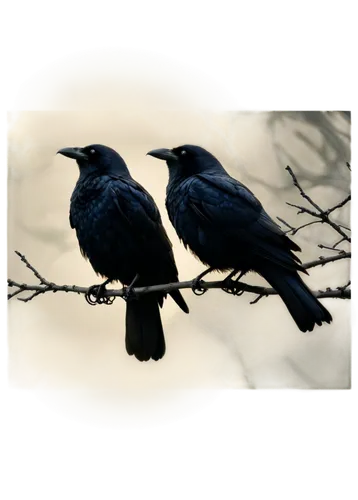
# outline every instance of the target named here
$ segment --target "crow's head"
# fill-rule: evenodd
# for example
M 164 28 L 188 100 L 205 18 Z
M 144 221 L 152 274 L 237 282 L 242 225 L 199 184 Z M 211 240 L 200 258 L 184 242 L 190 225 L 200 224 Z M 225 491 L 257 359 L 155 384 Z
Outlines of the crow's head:
M 166 161 L 171 176 L 188 177 L 201 173 L 225 171 L 220 162 L 209 152 L 200 146 L 190 145 L 184 145 L 171 149 L 158 149 L 150 151 L 147 154 Z
M 83 147 L 72 147 L 60 149 L 57 153 L 76 160 L 82 175 L 86 175 L 95 173 L 99 175 L 113 174 L 122 175 L 129 175 L 128 169 L 123 159 L 116 151 L 109 147 L 98 144 L 93 144 Z

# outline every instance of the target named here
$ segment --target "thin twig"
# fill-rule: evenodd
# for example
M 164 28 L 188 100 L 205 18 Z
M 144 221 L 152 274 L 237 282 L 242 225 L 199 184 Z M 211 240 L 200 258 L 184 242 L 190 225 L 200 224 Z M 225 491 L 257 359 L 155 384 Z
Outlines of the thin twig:
M 335 249 L 338 245 L 344 241 L 345 241 L 345 238 L 343 238 L 339 240 L 334 244 L 333 243 L 333 247 L 331 247 Z
M 286 225 L 291 228 L 289 230 L 284 233 L 294 235 L 299 231 L 302 229 L 311 225 L 322 223 L 324 222 L 320 220 L 311 221 L 300 226 L 296 228 L 293 227 L 288 225 L 288 223 L 278 217 L 277 218 Z
M 277 216 L 277 218 L 278 220 L 289 228 L 291 229 L 289 230 L 294 230 L 296 229 L 283 219 Z
M 348 288 L 348 286 L 352 285 L 351 284 L 351 280 L 349 280 L 346 285 L 345 285 L 341 287 L 337 287 L 337 289 L 342 290 L 344 290 Z
M 344 253 L 328 257 L 319 257 L 319 259 L 308 262 L 302 265 L 306 269 L 308 269 L 313 268 L 321 265 L 323 266 L 328 263 L 344 259 L 351 258 L 351 252 L 344 252 Z
M 31 270 L 36 277 L 37 277 L 40 282 L 40 283 L 49 285 L 50 284 L 46 279 L 42 277 L 39 273 L 28 261 L 25 256 L 18 251 L 15 250 L 15 253 L 20 257 L 21 261 L 25 263 L 26 267 Z
M 344 253 L 347 253 L 344 250 L 337 248 L 334 246 L 329 246 L 322 244 L 318 244 L 317 246 L 322 249 L 325 249 L 333 251 L 339 252 L 339 254 L 344 255 Z
M 351 228 L 348 227 L 340 223 L 338 225 L 342 228 L 347 230 L 351 232 Z
M 327 215 L 328 215 L 337 209 L 342 207 L 350 201 L 351 201 L 351 195 L 348 196 L 348 197 L 341 202 L 326 211 Z
M 308 201 L 317 211 L 317 213 L 305 207 L 287 202 L 288 205 L 299 209 L 299 213 L 306 213 L 321 220 L 323 222 L 328 224 L 346 240 L 346 241 L 351 242 L 351 238 L 341 229 L 341 227 L 329 218 L 329 214 L 334 210 L 345 204 L 350 200 L 350 196 L 334 207 L 332 209 L 324 210 L 308 196 L 300 185 L 296 177 L 291 168 L 287 165 L 286 169 L 292 177 L 294 185 L 296 186 L 300 193 L 302 197 Z
M 268 295 L 260 294 L 262 295 L 258 295 L 253 301 L 250 301 L 250 305 L 251 303 L 252 305 L 258 303 L 260 299 L 261 300 L 264 297 Z
M 302 197 L 306 199 L 318 212 L 323 212 L 321 208 L 306 194 L 300 185 L 295 175 L 292 170 L 288 165 L 286 168 L 286 169 L 292 177 L 294 185 L 296 186 L 300 193 Z

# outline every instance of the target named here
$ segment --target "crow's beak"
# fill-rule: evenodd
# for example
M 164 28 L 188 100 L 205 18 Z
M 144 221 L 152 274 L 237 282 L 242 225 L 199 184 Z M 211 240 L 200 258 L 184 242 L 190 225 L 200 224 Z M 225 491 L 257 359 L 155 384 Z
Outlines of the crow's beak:
M 147 154 L 156 158 L 167 161 L 177 161 L 179 158 L 172 150 L 163 148 L 161 149 L 157 149 L 149 151 Z
M 67 147 L 69 148 L 64 148 L 59 150 L 56 154 L 61 154 L 67 157 L 77 160 L 88 160 L 88 156 L 83 152 L 82 148 L 78 147 Z

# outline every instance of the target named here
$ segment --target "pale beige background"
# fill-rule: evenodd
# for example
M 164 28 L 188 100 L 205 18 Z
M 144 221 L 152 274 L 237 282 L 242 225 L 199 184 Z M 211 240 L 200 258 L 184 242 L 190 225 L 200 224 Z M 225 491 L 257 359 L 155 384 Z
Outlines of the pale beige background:
M 24 112 L 10 117 L 9 144 L 9 277 L 22 282 L 35 283 L 36 279 L 14 255 L 13 250 L 20 250 L 46 278 L 57 283 L 87 286 L 99 282 L 90 265 L 80 255 L 75 234 L 68 222 L 69 200 L 79 172 L 75 162 L 55 154 L 62 147 L 102 143 L 115 148 L 125 159 L 134 178 L 148 189 L 154 197 L 162 214 L 164 224 L 172 241 L 181 280 L 191 279 L 204 269 L 203 265 L 183 248 L 168 220 L 164 204 L 167 173 L 166 164 L 145 155 L 152 148 L 177 146 L 184 143 L 198 144 L 208 149 L 222 161 L 230 173 L 248 185 L 260 199 L 272 217 L 280 216 L 294 225 L 305 220 L 284 202 L 303 203 L 284 169 L 287 163 L 294 169 L 311 195 L 326 208 L 346 196 L 350 181 L 345 162 L 350 160 L 350 122 L 344 113 L 259 113 L 162 110 L 152 102 L 146 106 L 133 100 L 116 109 L 101 111 Z M 200 298 L 186 289 L 184 293 L 191 315 L 184 315 L 170 299 L 166 300 L 162 313 L 168 351 L 160 362 L 141 363 L 126 354 L 124 343 L 124 302 L 117 298 L 112 306 L 90 307 L 81 296 L 61 293 L 41 296 L 26 304 L 13 299 L 9 304 L 9 378 L 12 386 L 42 389 L 62 388 L 81 389 L 184 388 L 269 388 L 273 387 L 322 388 L 348 388 L 350 384 L 350 301 L 325 299 L 324 303 L 331 312 L 335 322 L 305 334 L 299 331 L 279 297 L 264 298 L 256 305 L 249 305 L 252 295 L 232 297 L 221 291 L 211 291 Z M 302 257 L 306 262 L 323 254 L 317 243 L 332 244 L 338 239 L 331 229 L 316 225 L 303 231 L 293 238 L 303 248 Z M 349 261 L 341 261 L 311 271 L 307 282 L 315 289 L 346 284 L 349 274 Z M 349 206 L 339 216 L 339 220 L 349 224 Z M 259 284 L 260 279 L 251 274 L 246 281 Z

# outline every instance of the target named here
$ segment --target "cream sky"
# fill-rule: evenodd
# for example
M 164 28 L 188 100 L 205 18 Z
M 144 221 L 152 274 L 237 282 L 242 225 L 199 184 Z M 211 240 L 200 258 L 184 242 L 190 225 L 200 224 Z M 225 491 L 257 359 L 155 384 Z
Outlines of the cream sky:
M 350 161 L 350 123 L 338 112 L 316 112 L 309 119 L 287 111 L 274 120 L 272 112 L 259 110 L 248 112 L 239 108 L 222 86 L 195 70 L 157 55 L 121 49 L 107 49 L 73 55 L 54 63 L 31 78 L 20 91 L 15 110 L 8 113 L 7 147 L 9 156 L 7 246 L 7 277 L 33 284 L 36 280 L 14 255 L 13 250 L 20 250 L 45 277 L 54 282 L 86 286 L 99 282 L 90 265 L 80 255 L 75 234 L 68 224 L 69 199 L 78 176 L 77 164 L 55 154 L 60 147 L 103 143 L 116 149 L 124 158 L 132 174 L 154 197 L 162 214 L 164 224 L 172 241 L 181 280 L 191 279 L 205 268 L 180 243 L 168 219 L 164 206 L 167 172 L 165 164 L 145 155 L 150 149 L 192 143 L 206 147 L 222 161 L 230 173 L 249 186 L 273 217 L 280 215 L 294 225 L 304 221 L 284 201 L 300 202 L 283 167 L 289 164 L 310 178 L 319 177 L 319 185 L 310 190 L 316 201 L 327 207 L 344 197 L 344 189 L 349 189 L 349 179 L 339 162 Z M 169 298 L 161 311 L 167 344 L 167 355 L 159 362 L 140 363 L 126 354 L 124 346 L 124 302 L 117 299 L 111 307 L 89 307 L 81 296 L 61 293 L 41 296 L 26 304 L 14 300 L 8 303 L 8 380 L 12 387 L 37 391 L 43 397 L 51 397 L 63 412 L 64 405 L 88 421 L 119 423 L 138 422 L 138 414 L 146 423 L 165 421 L 213 399 L 218 392 L 230 388 L 317 390 L 342 390 L 351 388 L 352 313 L 349 301 L 325 300 L 335 322 L 307 334 L 299 332 L 280 300 L 274 297 L 264 299 L 254 306 L 248 304 L 253 296 L 231 297 L 220 291 L 212 291 L 198 298 L 189 291 L 183 291 L 192 314 L 185 316 Z M 350 262 L 343 262 L 313 270 L 307 281 L 314 289 L 344 284 L 351 274 Z M 302 246 L 304 262 L 316 258 L 323 252 L 317 248 L 317 243 L 333 244 L 336 240 L 331 228 L 315 227 L 294 239 Z M 343 175 L 328 187 L 321 180 L 329 177 L 336 162 Z M 289 186 L 286 192 L 268 189 L 265 185 Z M 104 408 L 102 416 L 89 411 L 99 405 Z M 339 216 L 349 224 L 349 207 Z M 246 280 L 252 283 L 263 283 L 253 275 Z

